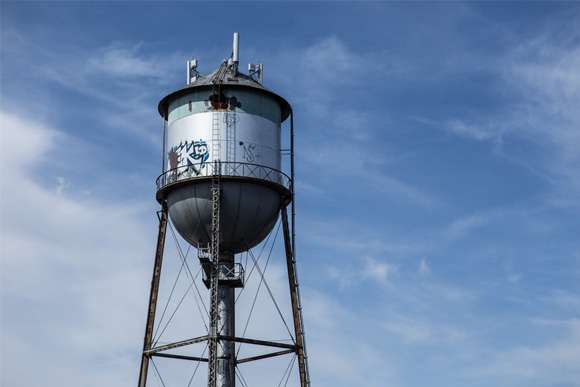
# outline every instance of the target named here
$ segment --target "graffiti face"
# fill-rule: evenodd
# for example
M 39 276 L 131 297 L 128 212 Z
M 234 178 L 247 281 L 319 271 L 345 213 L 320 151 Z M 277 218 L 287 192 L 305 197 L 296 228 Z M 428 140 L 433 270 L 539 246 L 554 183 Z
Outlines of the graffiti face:
M 199 174 L 201 169 L 205 168 L 205 164 L 209 156 L 209 147 L 207 143 L 201 139 L 197 141 L 181 143 L 177 146 L 173 147 L 168 153 L 169 169 L 175 169 L 181 167 L 188 166 L 185 169 L 178 171 L 180 175 L 185 172 L 192 172 Z
M 195 142 L 193 146 L 193 151 L 192 156 L 195 160 L 203 158 L 205 156 L 209 156 L 208 151 L 208 147 L 206 143 L 204 142 Z

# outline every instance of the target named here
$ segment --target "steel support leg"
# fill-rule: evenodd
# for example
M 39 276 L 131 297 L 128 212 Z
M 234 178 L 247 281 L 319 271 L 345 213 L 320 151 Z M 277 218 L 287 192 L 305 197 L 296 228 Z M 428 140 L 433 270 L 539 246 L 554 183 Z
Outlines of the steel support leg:
M 287 266 L 291 299 L 295 332 L 299 368 L 301 387 L 307 387 L 310 385 L 306 360 L 305 351 L 303 326 L 302 322 L 301 309 L 295 267 L 295 262 L 292 248 L 286 207 L 284 205 L 281 210 L 282 216 L 283 230 L 285 246 Z
M 216 387 L 235 387 L 235 342 L 223 339 L 222 337 L 235 337 L 235 303 L 234 288 L 229 284 L 224 282 L 218 283 L 217 327 L 218 338 L 216 356 L 217 360 Z M 229 271 L 233 270 L 234 258 L 234 254 L 221 253 L 220 256 L 218 275 L 222 275 L 227 276 Z
M 167 207 L 165 203 L 162 206 L 161 214 L 159 218 L 159 228 L 156 252 L 153 275 L 151 285 L 148 314 L 145 333 L 143 350 L 138 387 L 146 387 L 148 368 L 150 356 L 144 352 L 151 349 L 153 331 L 153 327 L 155 319 L 160 278 L 167 224 Z

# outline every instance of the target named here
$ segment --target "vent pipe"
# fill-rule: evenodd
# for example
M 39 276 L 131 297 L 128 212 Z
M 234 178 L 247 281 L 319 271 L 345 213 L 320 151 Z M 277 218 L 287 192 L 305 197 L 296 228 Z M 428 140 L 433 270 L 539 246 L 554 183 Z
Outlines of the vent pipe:
M 236 69 L 238 68 L 239 58 L 239 33 L 235 32 L 237 33 L 234 33 L 233 48 L 233 59 L 234 65 Z

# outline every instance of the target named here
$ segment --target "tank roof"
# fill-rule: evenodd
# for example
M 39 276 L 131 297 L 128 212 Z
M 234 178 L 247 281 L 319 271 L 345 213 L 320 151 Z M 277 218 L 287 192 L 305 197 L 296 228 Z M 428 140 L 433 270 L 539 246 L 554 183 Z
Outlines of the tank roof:
M 231 68 L 229 66 L 221 83 L 221 86 L 246 88 L 248 87 L 262 91 L 275 97 L 280 102 L 282 115 L 281 120 L 282 122 L 287 119 L 291 112 L 291 106 L 286 100 L 270 90 L 266 88 L 251 77 Z M 197 88 L 213 88 L 214 85 L 213 80 L 220 68 L 219 68 L 204 76 L 199 78 L 188 85 L 169 94 L 160 101 L 158 107 L 159 112 L 162 117 L 166 117 L 167 109 L 170 101 L 185 95 L 190 91 Z

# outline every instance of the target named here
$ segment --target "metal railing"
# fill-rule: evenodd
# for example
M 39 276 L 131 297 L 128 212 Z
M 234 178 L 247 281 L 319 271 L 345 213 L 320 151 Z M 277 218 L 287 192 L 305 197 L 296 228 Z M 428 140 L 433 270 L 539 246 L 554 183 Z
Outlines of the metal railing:
M 261 165 L 247 163 L 231 162 L 222 162 L 212 163 L 208 162 L 202 166 L 198 164 L 178 167 L 167 171 L 158 177 L 157 182 L 157 189 L 160 190 L 169 185 L 179 182 L 201 178 L 213 177 L 215 175 L 219 175 L 223 177 L 240 177 L 253 178 L 263 180 L 280 185 L 291 191 L 291 179 L 281 171 Z
M 219 281 L 241 281 L 243 284 L 245 277 L 245 271 L 241 263 L 234 263 L 232 267 L 230 267 L 226 264 L 218 264 L 217 270 L 219 277 Z M 202 271 L 202 279 L 205 283 L 205 281 L 210 281 L 206 272 L 207 271 Z

